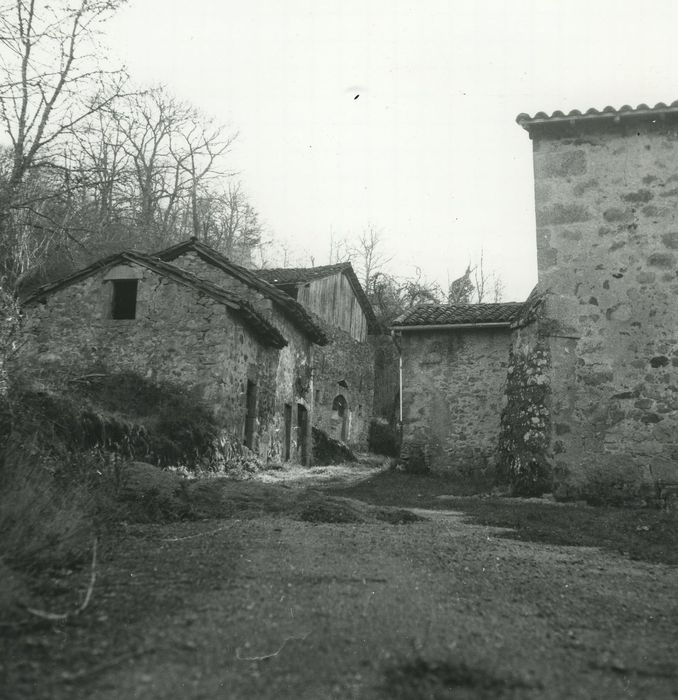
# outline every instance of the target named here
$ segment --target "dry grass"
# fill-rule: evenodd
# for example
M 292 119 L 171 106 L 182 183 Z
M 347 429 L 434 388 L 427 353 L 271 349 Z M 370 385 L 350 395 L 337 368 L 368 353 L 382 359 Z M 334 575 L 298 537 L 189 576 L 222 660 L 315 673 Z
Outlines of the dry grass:
M 81 560 L 87 551 L 91 540 L 92 524 L 87 514 L 92 501 L 84 488 L 71 488 L 66 491 L 56 487 L 50 474 L 42 466 L 20 463 L 12 469 L 5 468 L 6 474 L 3 484 L 0 506 L 0 559 L 14 568 L 31 571 L 57 566 L 69 565 Z

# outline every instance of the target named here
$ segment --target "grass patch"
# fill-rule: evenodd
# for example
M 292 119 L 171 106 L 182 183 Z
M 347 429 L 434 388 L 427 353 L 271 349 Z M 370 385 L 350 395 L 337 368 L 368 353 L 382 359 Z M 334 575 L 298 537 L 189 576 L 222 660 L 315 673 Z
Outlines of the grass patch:
M 422 521 L 427 519 L 407 510 L 395 508 L 375 507 L 354 499 L 335 497 L 319 494 L 312 494 L 308 496 L 302 496 L 296 517 L 306 522 L 323 523 L 365 523 L 381 521 L 396 525 L 413 523 Z
M 500 536 L 513 539 L 559 545 L 601 547 L 634 559 L 653 563 L 678 564 L 678 518 L 676 513 L 667 513 L 652 509 L 640 509 L 568 505 L 557 505 L 546 503 L 516 503 L 497 498 L 484 500 L 478 499 L 460 499 L 447 506 L 463 512 L 482 524 L 513 529 Z
M 331 489 L 332 493 L 358 499 L 377 505 L 391 505 L 403 507 L 432 508 L 448 508 L 437 497 L 443 494 L 453 494 L 457 496 L 468 496 L 487 492 L 492 486 L 487 482 L 460 482 L 440 474 L 430 473 L 417 474 L 392 470 L 387 470 L 348 488 Z
M 558 504 L 537 499 L 520 500 L 497 497 L 480 497 L 471 495 L 477 487 L 457 483 L 436 475 L 414 475 L 390 471 L 379 474 L 350 488 L 335 490 L 331 493 L 379 505 L 461 511 L 480 524 L 512 529 L 500 536 L 513 539 L 559 545 L 601 547 L 640 560 L 655 563 L 678 564 L 678 513 L 644 508 L 594 507 L 575 504 Z M 452 496 L 441 500 L 440 495 Z
M 451 698 L 472 698 L 478 700 L 493 700 L 497 698 L 521 697 L 515 691 L 533 687 L 529 683 L 513 677 L 496 675 L 487 669 L 472 667 L 463 662 L 457 662 L 450 660 L 431 662 L 419 657 L 412 660 L 405 661 L 386 670 L 383 688 L 387 697 L 396 700 L 443 700 Z

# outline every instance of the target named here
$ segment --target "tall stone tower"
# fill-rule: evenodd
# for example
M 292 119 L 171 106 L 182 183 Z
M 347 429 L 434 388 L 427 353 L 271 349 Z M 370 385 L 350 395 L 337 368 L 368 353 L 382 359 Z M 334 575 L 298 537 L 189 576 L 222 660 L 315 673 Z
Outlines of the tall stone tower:
M 657 480 L 678 482 L 678 101 L 668 105 L 608 108 L 601 111 L 519 115 L 516 121 L 527 130 L 533 143 L 539 288 L 545 293 L 541 325 L 550 355 L 550 449 L 557 494 L 574 497 L 609 488 L 640 495 Z

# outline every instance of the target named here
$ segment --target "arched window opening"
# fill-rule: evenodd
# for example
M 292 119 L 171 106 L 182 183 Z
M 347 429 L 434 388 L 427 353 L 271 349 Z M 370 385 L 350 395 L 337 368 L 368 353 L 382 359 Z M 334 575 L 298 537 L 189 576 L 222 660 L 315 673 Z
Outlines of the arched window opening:
M 348 419 L 349 417 L 348 404 L 345 397 L 340 394 L 335 397 L 332 404 L 332 420 L 334 437 L 346 441 L 348 437 Z

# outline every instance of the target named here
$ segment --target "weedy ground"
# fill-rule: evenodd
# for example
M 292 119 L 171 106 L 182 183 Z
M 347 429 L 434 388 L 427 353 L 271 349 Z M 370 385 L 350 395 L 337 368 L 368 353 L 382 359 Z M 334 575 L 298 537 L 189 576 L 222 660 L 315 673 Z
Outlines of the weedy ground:
M 71 699 L 168 698 L 422 699 L 437 698 L 676 698 L 678 682 L 675 642 L 678 629 L 678 522 L 674 513 L 555 504 L 546 499 L 522 500 L 473 495 L 444 479 L 391 472 L 375 463 L 270 473 L 242 483 L 213 478 L 190 488 L 191 521 L 123 525 L 116 536 L 101 541 L 91 602 L 82 613 L 56 623 L 25 613 L 1 626 L 2 697 Z M 75 610 L 90 582 L 89 560 L 32 581 L 29 603 L 46 611 Z

